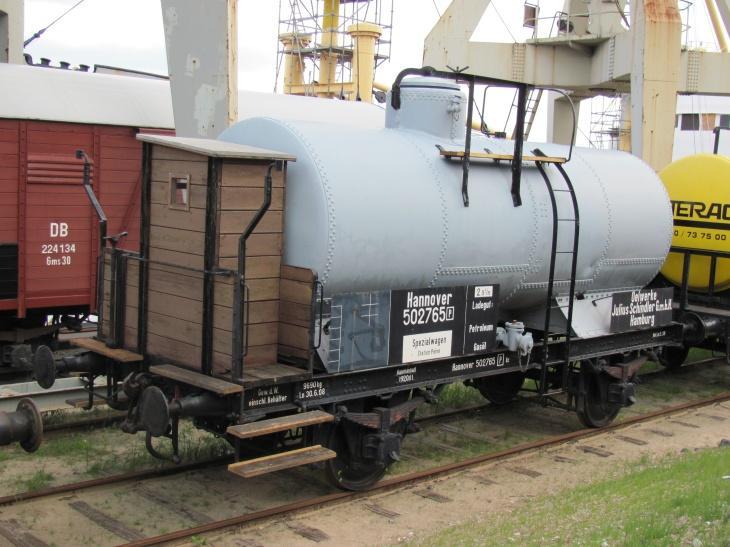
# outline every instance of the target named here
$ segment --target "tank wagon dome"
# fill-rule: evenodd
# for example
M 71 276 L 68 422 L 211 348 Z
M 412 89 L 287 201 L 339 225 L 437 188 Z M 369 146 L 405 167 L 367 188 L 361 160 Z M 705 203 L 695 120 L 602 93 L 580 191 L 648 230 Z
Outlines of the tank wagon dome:
M 511 171 L 508 163 L 472 160 L 469 178 L 470 207 L 465 207 L 461 196 L 462 164 L 443 159 L 437 147 L 463 150 L 465 131 L 465 96 L 453 83 L 426 77 L 403 80 L 402 105 L 396 112 L 388 101 L 385 125 L 377 129 L 263 116 L 239 122 L 221 134 L 223 140 L 280 150 L 298 157 L 289 167 L 285 217 L 284 262 L 317 271 L 327 294 L 372 290 L 499 283 L 502 309 L 524 309 L 542 304 L 548 281 L 552 212 L 545 183 L 534 164 L 525 163 L 522 178 L 522 207 L 514 207 L 510 193 Z M 664 186 L 650 167 L 634 156 L 620 152 L 574 149 L 572 160 L 564 165 L 574 185 L 581 217 L 576 290 L 580 294 L 634 289 L 645 286 L 657 273 L 667 254 L 672 234 L 671 207 Z M 472 150 L 512 154 L 513 142 L 473 135 Z M 569 156 L 568 146 L 525 143 L 526 154 L 538 149 L 549 156 Z M 570 278 L 570 259 L 557 260 L 556 280 Z M 572 211 L 567 193 L 558 193 L 559 218 Z M 553 165 L 545 168 L 555 188 L 565 184 Z M 566 294 L 570 283 L 557 281 L 557 293 Z

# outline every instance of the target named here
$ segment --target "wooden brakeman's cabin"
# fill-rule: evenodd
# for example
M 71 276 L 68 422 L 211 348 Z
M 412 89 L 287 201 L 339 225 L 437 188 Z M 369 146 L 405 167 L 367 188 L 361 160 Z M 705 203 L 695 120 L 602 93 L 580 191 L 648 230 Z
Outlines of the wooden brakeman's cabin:
M 139 135 L 144 144 L 141 243 L 141 254 L 117 251 L 108 254 L 105 269 L 105 292 L 101 331 L 108 345 L 143 354 L 152 364 L 164 363 L 248 385 L 264 380 L 311 371 L 310 348 L 315 275 L 310 270 L 282 264 L 284 213 L 287 162 L 296 160 L 288 154 L 215 140 Z M 239 264 L 239 250 L 245 254 Z

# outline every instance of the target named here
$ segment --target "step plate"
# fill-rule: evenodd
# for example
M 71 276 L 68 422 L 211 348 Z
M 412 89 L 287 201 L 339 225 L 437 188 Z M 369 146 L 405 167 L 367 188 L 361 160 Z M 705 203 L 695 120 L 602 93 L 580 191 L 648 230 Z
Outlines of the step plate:
M 228 466 L 228 471 L 245 478 L 250 478 L 269 473 L 281 470 L 324 461 L 335 458 L 337 453 L 319 445 L 313 446 L 250 460 L 235 463 Z
M 194 371 L 167 364 L 162 365 L 154 365 L 149 368 L 150 372 L 169 379 L 197 387 L 210 391 L 220 396 L 224 396 L 231 395 L 242 392 L 242 386 L 209 376 L 198 373 Z
M 110 348 L 102 341 L 91 338 L 77 338 L 70 340 L 72 345 L 94 352 L 119 362 L 139 362 L 145 358 L 141 355 L 121 348 Z
M 226 432 L 231 435 L 240 439 L 244 439 L 262 436 L 291 429 L 298 427 L 305 427 L 318 424 L 331 422 L 334 420 L 334 416 L 328 413 L 318 410 L 306 412 L 244 424 L 237 425 L 228 427 Z

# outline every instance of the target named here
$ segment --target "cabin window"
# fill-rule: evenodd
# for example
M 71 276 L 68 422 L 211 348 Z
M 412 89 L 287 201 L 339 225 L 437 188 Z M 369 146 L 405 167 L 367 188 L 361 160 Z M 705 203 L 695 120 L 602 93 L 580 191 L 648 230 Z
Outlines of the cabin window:
M 720 117 L 719 123 L 719 127 L 727 128 L 730 129 L 730 114 L 721 114 Z
M 170 174 L 170 198 L 169 205 L 171 209 L 189 210 L 190 174 L 182 175 Z
M 681 123 L 681 131 L 695 131 L 699 130 L 700 124 L 700 118 L 699 114 L 682 114 Z
M 717 117 L 716 114 L 702 114 L 701 118 L 702 124 L 702 131 L 712 131 L 716 125 L 716 121 Z

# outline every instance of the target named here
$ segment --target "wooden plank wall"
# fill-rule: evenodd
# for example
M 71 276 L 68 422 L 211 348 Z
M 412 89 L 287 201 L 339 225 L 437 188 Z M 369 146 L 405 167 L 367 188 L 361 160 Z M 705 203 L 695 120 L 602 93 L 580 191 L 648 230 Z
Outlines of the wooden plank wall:
M 152 150 L 150 224 L 150 261 L 148 295 L 147 352 L 154 356 L 196 369 L 200 369 L 202 361 L 203 274 L 205 242 L 205 222 L 208 178 L 208 157 L 161 146 L 154 146 Z M 170 207 L 170 175 L 190 176 L 189 197 L 189 210 L 174 209 Z M 198 269 L 200 273 L 171 266 L 163 266 L 154 262 Z M 136 277 L 130 276 L 130 283 L 136 283 Z M 135 311 L 126 315 L 132 317 Z
M 152 150 L 149 287 L 148 296 L 147 353 L 160 359 L 200 371 L 202 360 L 203 278 L 208 167 L 208 157 L 156 145 Z M 285 172 L 273 170 L 272 200 L 269 209 L 247 241 L 245 278 L 248 291 L 245 314 L 249 327 L 241 334 L 247 341 L 246 368 L 276 363 L 278 353 L 301 358 L 308 358 L 313 273 L 308 270 L 281 266 Z M 263 204 L 265 177 L 270 162 L 249 160 L 224 160 L 219 175 L 217 234 L 216 243 L 217 265 L 220 269 L 237 271 L 238 239 Z M 227 378 L 231 370 L 234 287 L 235 276 L 215 276 L 214 280 L 213 335 L 213 373 Z M 136 351 L 138 263 L 129 262 L 125 347 Z M 189 210 L 174 209 L 169 206 L 171 175 L 190 175 Z M 176 266 L 196 269 L 201 272 L 184 270 Z
M 281 264 L 285 172 L 273 170 L 272 174 L 273 180 L 272 200 L 268 210 L 247 242 L 245 279 L 248 290 L 248 349 L 245 359 L 245 368 L 276 362 L 277 358 L 279 307 L 279 283 Z M 264 180 L 269 161 L 227 161 L 222 168 L 218 225 L 219 229 L 218 267 L 235 271 L 237 267 L 238 243 L 239 238 L 263 203 L 264 197 Z M 233 278 L 217 278 L 215 282 L 214 347 L 213 365 L 214 373 L 223 375 L 230 374 L 232 349 L 232 328 Z
M 309 355 L 312 309 L 313 285 L 315 278 L 314 273 L 308 269 L 284 265 L 281 271 L 280 300 L 279 347 L 279 353 L 286 356 L 303 359 L 307 359 Z

